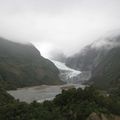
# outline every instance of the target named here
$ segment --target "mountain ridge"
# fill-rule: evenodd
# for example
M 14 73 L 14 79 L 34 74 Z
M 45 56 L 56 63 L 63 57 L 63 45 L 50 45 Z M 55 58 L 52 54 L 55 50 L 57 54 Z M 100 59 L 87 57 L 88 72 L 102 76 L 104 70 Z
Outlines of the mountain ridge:
M 2 85 L 7 89 L 9 89 L 19 87 L 29 86 L 43 84 L 62 84 L 62 83 L 59 77 L 59 71 L 55 65 L 50 61 L 41 56 L 40 52 L 31 44 L 22 44 L 10 41 L 3 38 L 0 38 L 0 82 L 2 87 Z
M 98 40 L 87 46 L 80 52 L 76 54 L 70 58 L 67 59 L 66 64 L 67 65 L 70 67 L 83 71 L 90 71 L 92 75 L 92 76 L 89 81 L 90 83 L 88 84 L 93 84 L 98 87 L 103 89 L 107 89 L 116 87 L 119 85 L 120 85 L 119 79 L 120 73 L 119 74 L 120 63 L 119 65 L 120 58 L 120 54 L 119 56 L 120 50 L 120 34 L 118 35 L 117 33 L 117 36 L 108 36 L 103 39 L 99 40 Z M 101 45 L 97 45 L 100 43 Z M 101 44 L 102 42 L 103 44 Z

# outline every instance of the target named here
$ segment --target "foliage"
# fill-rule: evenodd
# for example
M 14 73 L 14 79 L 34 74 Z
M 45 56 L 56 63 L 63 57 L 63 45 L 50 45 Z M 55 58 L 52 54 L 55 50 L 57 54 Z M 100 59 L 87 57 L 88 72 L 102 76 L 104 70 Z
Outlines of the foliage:
M 58 77 L 59 72 L 57 68 L 52 62 L 47 59 L 46 59 L 41 56 L 39 51 L 31 44 L 21 44 L 12 42 L 2 38 L 0 38 L 0 86 L 1 86 L 6 89 L 14 89 L 20 87 L 30 86 L 44 84 L 60 84 L 64 83 L 60 81 L 59 76 Z
M 112 49 L 111 49 L 99 63 L 96 67 L 97 68 L 94 68 L 92 76 L 91 81 L 94 81 L 94 85 L 102 89 L 104 89 L 108 90 L 110 87 L 110 89 L 113 88 L 111 89 L 118 87 L 120 84 L 120 61 L 119 63 L 120 59 L 120 47 L 116 47 Z
M 34 101 L 33 103 L 29 104 L 22 102 L 17 101 L 12 99 L 12 101 L 7 99 L 8 101 L 8 103 L 0 105 L 0 120 L 84 120 L 93 112 L 100 113 L 111 114 L 111 113 L 115 114 L 120 115 L 120 104 L 119 100 L 115 99 L 112 98 L 114 98 L 113 96 L 114 94 L 112 93 L 108 96 L 102 95 L 100 91 L 92 86 L 90 87 L 86 87 L 84 90 L 80 88 L 78 89 L 71 89 L 67 91 L 62 91 L 62 93 L 58 95 L 57 95 L 53 101 L 46 101 L 42 103 L 38 103 Z M 116 94 L 117 98 L 119 97 L 118 94 Z M 0 98 L 1 100 L 1 96 Z

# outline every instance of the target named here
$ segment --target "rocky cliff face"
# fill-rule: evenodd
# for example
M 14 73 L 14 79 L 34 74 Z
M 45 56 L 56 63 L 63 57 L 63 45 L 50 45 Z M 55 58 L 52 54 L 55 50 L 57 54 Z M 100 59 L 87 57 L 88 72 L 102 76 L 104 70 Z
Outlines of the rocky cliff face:
M 0 39 L 0 85 L 6 88 L 7 89 L 12 89 L 14 88 L 27 86 L 43 84 L 60 84 L 62 83 L 59 78 L 58 76 L 59 72 L 55 65 L 50 61 L 49 60 L 42 57 L 37 49 L 31 44 L 25 45 L 27 44 L 21 44 L 9 41 L 5 39 L 1 38 Z

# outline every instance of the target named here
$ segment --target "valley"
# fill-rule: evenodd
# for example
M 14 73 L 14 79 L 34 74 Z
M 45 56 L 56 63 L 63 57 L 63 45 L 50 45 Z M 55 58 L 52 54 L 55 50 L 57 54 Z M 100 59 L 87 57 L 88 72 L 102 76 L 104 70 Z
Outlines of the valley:
M 86 86 L 81 84 L 82 80 L 81 82 L 80 79 L 78 84 L 78 79 L 76 79 L 80 77 L 78 77 L 81 73 L 81 72 L 68 67 L 63 63 L 58 61 L 51 60 L 57 67 L 60 71 L 59 75 L 61 79 L 62 80 L 66 83 L 63 85 L 45 85 L 35 86 L 31 87 L 19 88 L 16 90 L 11 90 L 7 92 L 15 98 L 15 99 L 19 99 L 20 101 L 24 101 L 28 103 L 30 103 L 34 101 L 42 102 L 46 100 L 52 100 L 54 99 L 56 95 L 60 94 L 62 92 L 62 88 L 68 88 L 69 90 L 69 87 L 76 88 L 83 88 Z
M 0 0 L 0 120 L 120 120 L 120 11 L 120 0 Z
M 119 119 L 120 111 L 120 89 L 118 85 L 119 81 L 119 53 L 119 46 L 116 46 L 107 50 L 102 48 L 95 48 L 90 45 L 83 49 L 83 52 L 71 57 L 66 59 L 66 61 L 57 61 L 49 59 L 42 57 L 38 50 L 32 45 L 23 45 L 16 43 L 8 41 L 2 38 L 0 42 L 1 42 L 0 53 L 0 120 L 42 120 L 60 120 L 105 120 L 114 120 Z M 113 84 L 115 89 L 108 89 L 113 88 Z M 110 85 L 112 81 L 112 86 Z

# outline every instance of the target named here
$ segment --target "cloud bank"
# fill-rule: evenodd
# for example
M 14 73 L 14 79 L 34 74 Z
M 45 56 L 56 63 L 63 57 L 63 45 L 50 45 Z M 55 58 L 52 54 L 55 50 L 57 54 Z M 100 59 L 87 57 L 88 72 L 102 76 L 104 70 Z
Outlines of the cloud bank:
M 50 51 L 54 49 L 58 49 L 63 51 L 65 54 L 70 55 L 76 52 L 80 49 L 87 44 L 88 44 L 95 40 L 99 37 L 104 34 L 108 31 L 119 29 L 120 29 L 120 13 L 119 15 L 120 7 L 120 0 L 4 0 L 0 0 L 0 36 L 5 37 L 14 41 L 20 42 L 24 42 L 29 41 L 35 44 L 42 53 L 44 56 L 48 56 L 49 52 Z

